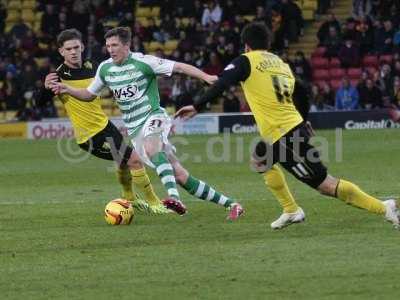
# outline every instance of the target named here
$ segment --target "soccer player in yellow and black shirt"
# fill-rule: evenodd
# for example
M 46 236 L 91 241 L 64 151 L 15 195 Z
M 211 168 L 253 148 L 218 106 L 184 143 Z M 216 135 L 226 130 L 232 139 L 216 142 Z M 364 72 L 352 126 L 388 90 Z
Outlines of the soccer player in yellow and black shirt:
M 346 180 L 335 178 L 327 173 L 327 169 L 321 162 L 317 151 L 309 142 L 309 135 L 301 115 L 293 103 L 293 93 L 296 82 L 290 67 L 277 56 L 268 51 L 270 40 L 270 33 L 263 24 L 253 23 L 246 26 L 243 30 L 241 36 L 245 49 L 245 53 L 236 58 L 227 66 L 217 82 L 200 98 L 195 99 L 195 105 L 183 107 L 176 113 L 176 117 L 190 118 L 200 110 L 205 103 L 209 102 L 219 96 L 231 85 L 241 84 L 247 101 L 254 115 L 258 127 L 263 140 L 255 147 L 252 162 L 257 171 L 262 173 L 266 184 L 283 208 L 283 214 L 270 225 L 274 229 L 279 229 L 291 224 L 304 221 L 305 217 L 304 211 L 298 206 L 289 190 L 282 172 L 277 163 L 304 183 L 317 190 L 322 194 L 338 198 L 354 206 L 362 208 L 374 213 L 381 214 L 397 228 L 399 227 L 398 204 L 395 200 L 388 200 L 383 202 L 365 193 L 356 185 Z
M 133 202 L 134 207 L 138 209 L 152 212 L 157 214 L 168 213 L 168 210 L 164 207 L 155 193 L 145 169 L 135 151 L 129 146 L 124 143 L 122 135 L 115 126 L 108 118 L 102 109 L 101 104 L 101 99 L 97 98 L 91 102 L 82 102 L 66 94 L 58 96 L 64 105 L 73 127 L 76 140 L 80 148 L 91 153 L 94 156 L 107 160 L 113 160 L 118 164 L 117 177 L 122 187 L 123 192 L 121 197 Z M 69 29 L 63 31 L 58 35 L 57 40 L 60 54 L 64 58 L 64 62 L 57 69 L 56 73 L 49 74 L 46 78 L 45 84 L 47 88 L 50 88 L 52 82 L 60 80 L 74 87 L 88 87 L 95 75 L 97 67 L 95 63 L 88 61 L 83 62 L 82 57 L 82 53 L 84 50 L 81 33 L 75 29 Z M 139 198 L 132 188 L 132 183 L 144 194 L 145 202 Z

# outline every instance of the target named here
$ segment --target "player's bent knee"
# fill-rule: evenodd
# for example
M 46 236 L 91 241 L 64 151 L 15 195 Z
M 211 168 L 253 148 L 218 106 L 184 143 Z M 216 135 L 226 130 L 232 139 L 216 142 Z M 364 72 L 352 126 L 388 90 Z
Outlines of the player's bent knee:
M 151 136 L 147 136 L 149 137 L 145 137 L 143 144 L 144 148 L 145 151 L 147 156 L 150 157 L 154 156 L 157 153 L 162 151 L 162 143 L 159 137 Z
M 319 185 L 317 189 L 321 194 L 329 196 L 335 196 L 338 183 L 339 182 L 337 178 L 335 178 L 330 175 L 328 175 L 324 181 Z
M 127 163 L 127 164 L 130 169 L 139 170 L 137 169 L 142 169 L 144 167 L 141 161 L 139 160 L 133 159 L 131 158 Z
M 259 161 L 257 160 L 252 157 L 250 163 L 251 168 L 254 172 L 261 173 L 265 173 L 268 169 L 268 167 L 266 161 Z
M 127 166 L 128 167 L 131 169 L 139 169 L 143 168 L 143 165 L 141 161 L 140 157 L 136 151 L 132 151 L 132 152 L 129 158 L 126 162 L 121 163 L 121 167 Z

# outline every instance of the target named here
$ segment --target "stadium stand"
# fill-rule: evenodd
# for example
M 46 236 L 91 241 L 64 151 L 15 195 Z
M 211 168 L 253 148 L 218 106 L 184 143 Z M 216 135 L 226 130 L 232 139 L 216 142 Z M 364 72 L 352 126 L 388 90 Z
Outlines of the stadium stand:
M 311 81 L 321 88 L 329 84 L 334 91 L 341 86 L 341 78 L 347 75 L 353 85 L 358 84 L 362 72 L 366 71 L 380 89 L 387 105 L 391 105 L 393 90 L 392 85 L 399 74 L 392 71 L 399 60 L 399 4 L 394 0 L 390 7 L 378 4 L 367 12 L 355 4 L 352 15 L 353 3 L 349 0 L 330 1 L 326 0 L 274 0 L 222 1 L 144 0 L 140 1 L 124 0 L 107 1 L 101 0 L 82 1 L 2 0 L 0 6 L 0 19 L 5 20 L 0 26 L 0 119 L 20 118 L 39 119 L 44 117 L 65 116 L 65 111 L 59 102 L 42 101 L 36 95 L 43 95 L 41 82 L 47 73 L 54 70 L 60 62 L 55 39 L 58 32 L 64 29 L 74 27 L 81 31 L 86 38 L 85 58 L 100 61 L 107 57 L 102 36 L 107 29 L 118 25 L 131 27 L 135 37 L 132 46 L 134 50 L 190 63 L 204 69 L 218 71 L 241 52 L 239 33 L 245 24 L 252 21 L 265 22 L 271 29 L 274 35 L 273 51 L 281 55 L 290 64 L 297 75 Z M 172 88 L 180 79 L 174 77 L 160 80 L 160 88 L 163 104 L 173 110 L 188 102 L 182 101 L 183 94 L 189 99 L 200 87 L 191 80 L 186 80 L 184 86 L 172 95 Z M 345 68 L 338 54 L 338 48 L 343 46 L 342 38 L 352 39 L 361 56 L 359 65 Z M 325 38 L 331 26 L 337 31 L 337 49 L 320 41 Z M 109 115 L 119 115 L 118 110 L 112 100 L 105 100 L 104 107 Z M 240 111 L 247 111 L 241 92 L 230 91 L 241 100 Z M 223 106 L 221 101 L 212 105 L 212 110 L 221 111 Z

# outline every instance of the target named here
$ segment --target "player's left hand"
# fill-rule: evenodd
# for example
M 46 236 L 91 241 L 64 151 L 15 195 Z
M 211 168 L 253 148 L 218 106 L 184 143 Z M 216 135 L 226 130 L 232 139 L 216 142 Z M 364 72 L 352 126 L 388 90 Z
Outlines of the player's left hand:
M 187 105 L 189 106 L 185 106 L 180 109 L 175 113 L 174 118 L 182 118 L 183 120 L 187 120 L 193 117 L 197 114 L 197 111 L 193 105 Z
M 58 95 L 60 94 L 67 93 L 68 91 L 67 87 L 66 85 L 62 83 L 56 82 L 57 83 L 53 83 L 50 87 L 54 94 Z
M 204 80 L 210 85 L 214 84 L 218 79 L 218 76 L 214 75 L 207 75 L 207 76 Z

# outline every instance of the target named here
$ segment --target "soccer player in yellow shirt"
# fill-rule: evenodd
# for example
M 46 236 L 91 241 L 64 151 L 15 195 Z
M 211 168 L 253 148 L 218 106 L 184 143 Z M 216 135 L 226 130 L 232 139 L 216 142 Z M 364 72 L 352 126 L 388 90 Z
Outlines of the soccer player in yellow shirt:
M 243 30 L 241 36 L 245 49 L 245 53 L 236 58 L 227 66 L 217 82 L 200 98 L 195 99 L 195 104 L 181 108 L 174 117 L 191 118 L 200 110 L 204 104 L 218 97 L 231 85 L 241 84 L 247 101 L 251 109 L 263 140 L 255 146 L 252 163 L 257 171 L 262 173 L 266 184 L 280 203 L 283 209 L 283 214 L 270 225 L 274 229 L 279 229 L 294 223 L 304 222 L 306 213 L 297 204 L 288 188 L 284 175 L 277 163 L 301 181 L 325 195 L 335 197 L 349 204 L 383 216 L 397 228 L 399 227 L 398 202 L 393 199 L 383 202 L 365 193 L 356 185 L 351 182 L 331 176 L 320 160 L 318 152 L 309 142 L 309 135 L 303 119 L 293 103 L 292 95 L 295 87 L 295 79 L 289 66 L 277 56 L 268 51 L 271 38 L 269 31 L 263 24 L 253 23 L 246 26 Z
M 63 104 L 74 129 L 75 138 L 80 148 L 99 158 L 112 161 L 113 160 L 118 164 L 117 175 L 118 180 L 122 187 L 122 198 L 132 201 L 135 208 L 139 210 L 146 211 L 157 214 L 161 214 L 170 212 L 163 205 L 154 191 L 149 178 L 144 167 L 135 151 L 123 141 L 123 137 L 116 127 L 108 118 L 102 109 L 100 96 L 91 102 L 82 102 L 67 94 L 57 96 Z M 92 81 L 95 75 L 97 67 L 94 62 L 82 60 L 82 54 L 84 50 L 81 33 L 75 29 L 68 29 L 63 31 L 58 35 L 57 40 L 60 55 L 64 58 L 64 62 L 57 68 L 56 73 L 52 73 L 47 76 L 45 82 L 45 87 L 50 88 L 52 82 L 60 80 L 73 86 L 78 87 L 87 87 Z M 132 188 L 132 183 L 144 194 L 145 202 L 139 198 Z

